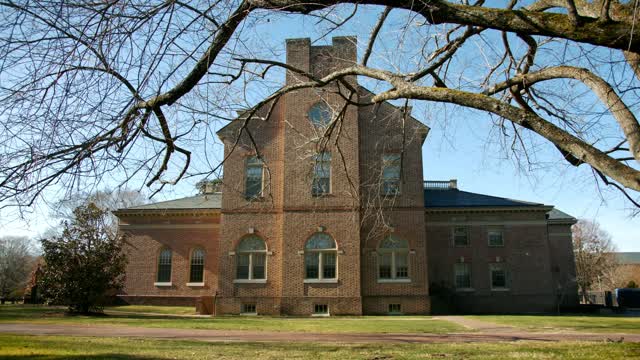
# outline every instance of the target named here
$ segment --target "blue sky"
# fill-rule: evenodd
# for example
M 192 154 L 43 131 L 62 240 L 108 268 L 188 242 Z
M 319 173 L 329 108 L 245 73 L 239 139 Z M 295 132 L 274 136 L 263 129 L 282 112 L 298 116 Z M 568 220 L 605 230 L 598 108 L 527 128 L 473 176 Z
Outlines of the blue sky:
M 414 103 L 414 116 L 432 128 L 423 148 L 424 179 L 458 179 L 459 188 L 463 190 L 553 205 L 574 216 L 598 221 L 605 230 L 609 232 L 620 251 L 640 251 L 640 217 L 630 218 L 629 204 L 615 190 L 598 188 L 592 174 L 587 167 L 575 168 L 568 166 L 548 144 L 534 136 L 530 139 L 531 153 L 536 163 L 530 166 L 524 161 L 516 162 L 500 143 L 500 134 L 496 134 L 493 119 L 482 113 L 436 104 Z M 317 19 L 307 17 L 258 14 L 252 19 L 252 26 L 244 28 L 240 36 L 250 53 L 284 62 L 284 39 L 310 37 L 318 44 L 330 43 L 330 36 L 358 35 L 360 54 L 381 8 L 363 8 L 349 25 L 334 32 L 328 37 L 319 39 L 326 29 L 326 24 L 318 24 Z M 411 18 L 407 12 L 394 11 L 387 22 L 385 35 L 378 43 L 370 64 L 383 68 L 396 65 L 402 70 L 411 65 L 415 51 L 414 41 L 426 39 L 430 33 L 440 31 L 437 27 L 408 30 L 401 34 L 396 30 L 399 25 L 419 22 L 420 18 Z M 25 220 L 20 220 L 16 213 L 8 210 L 0 210 L 0 235 L 16 234 L 34 236 L 55 225 L 58 220 L 47 217 L 50 212 L 47 202 L 41 201 L 25 215 Z M 482 64 L 481 57 L 490 54 L 490 50 L 478 48 L 478 52 L 467 50 L 465 62 L 458 65 L 466 76 L 473 77 L 473 70 Z M 153 199 L 159 201 L 193 194 L 195 180 L 188 180 L 159 194 Z M 274 87 L 256 87 L 245 100 L 253 104 Z M 207 152 L 207 157 L 215 162 L 222 159 L 219 143 L 199 150 Z M 102 187 L 110 187 L 117 176 L 106 175 Z M 283 82 L 282 73 L 276 72 L 271 80 L 276 84 Z M 57 189 L 47 193 L 48 201 L 55 200 Z M 338 18 L 348 12 L 349 7 L 335 13 Z M 399 47 L 398 38 L 403 43 Z M 221 123 L 213 127 L 225 125 Z

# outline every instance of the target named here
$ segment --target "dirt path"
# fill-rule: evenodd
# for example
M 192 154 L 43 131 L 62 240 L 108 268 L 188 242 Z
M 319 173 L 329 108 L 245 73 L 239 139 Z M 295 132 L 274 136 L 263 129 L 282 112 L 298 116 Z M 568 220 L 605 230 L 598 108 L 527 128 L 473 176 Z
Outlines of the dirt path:
M 486 333 L 492 333 L 496 332 L 503 333 L 517 332 L 521 331 L 521 330 L 509 325 L 499 324 L 472 319 L 461 316 L 437 316 L 433 319 L 439 319 L 455 323 L 469 329 L 475 330 Z
M 568 341 L 619 341 L 640 343 L 640 334 L 613 334 L 569 333 L 536 333 L 520 331 L 503 331 L 439 334 L 366 334 L 344 333 L 339 334 L 327 333 L 306 333 L 212 330 L 149 328 L 121 326 L 70 325 L 44 324 L 2 323 L 0 327 L 0 333 L 10 334 L 39 335 L 86 336 L 103 337 L 122 337 L 193 340 L 212 342 L 227 342 L 231 341 L 252 342 L 293 342 L 360 343 L 431 343 L 454 342 L 492 342 L 515 341 L 547 341 L 551 342 Z

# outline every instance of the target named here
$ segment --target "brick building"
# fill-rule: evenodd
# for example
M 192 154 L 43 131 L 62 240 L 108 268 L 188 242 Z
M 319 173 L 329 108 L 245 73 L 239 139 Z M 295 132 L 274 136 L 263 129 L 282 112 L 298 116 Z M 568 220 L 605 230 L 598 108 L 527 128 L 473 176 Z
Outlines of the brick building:
M 575 299 L 574 269 L 570 229 L 575 220 L 552 207 L 460 191 L 454 182 L 423 182 L 422 146 L 430 129 L 411 116 L 410 109 L 386 103 L 364 106 L 348 105 L 348 101 L 363 104 L 373 95 L 349 76 L 337 85 L 296 90 L 261 106 L 255 113 L 245 112 L 217 133 L 225 145 L 224 179 L 218 192 L 208 190 L 194 197 L 118 210 L 121 230 L 131 234 L 127 279 L 122 299 L 132 303 L 193 304 L 199 296 L 210 296 L 217 314 L 252 313 L 298 315 L 417 313 L 431 313 L 433 305 L 448 305 L 441 311 L 541 311 L 553 309 L 560 302 L 571 305 Z M 331 46 L 312 46 L 309 39 L 287 40 L 287 63 L 301 72 L 287 71 L 286 86 L 307 80 L 307 74 L 319 77 L 357 63 L 356 40 L 352 37 L 335 37 Z

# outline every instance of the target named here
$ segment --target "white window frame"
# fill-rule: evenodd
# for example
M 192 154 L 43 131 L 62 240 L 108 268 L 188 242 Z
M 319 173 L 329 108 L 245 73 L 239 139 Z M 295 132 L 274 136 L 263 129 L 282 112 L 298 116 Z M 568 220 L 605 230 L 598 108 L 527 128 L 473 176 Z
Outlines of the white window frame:
M 154 282 L 154 286 L 159 287 L 172 287 L 173 265 L 173 253 L 172 249 L 167 247 L 163 247 L 158 254 L 156 265 L 156 281 Z M 165 251 L 169 251 L 169 281 L 159 281 L 160 270 L 162 255 Z
M 325 233 L 314 233 L 305 243 L 305 249 L 303 253 L 304 259 L 304 283 L 338 283 L 338 253 L 337 242 L 331 237 L 335 248 L 327 249 L 308 249 L 306 245 L 315 235 Z M 318 254 L 318 278 L 307 278 L 307 268 L 306 257 L 308 253 Z M 329 254 L 327 253 L 333 254 L 335 261 L 334 268 L 335 266 L 335 273 L 333 278 L 324 278 L 324 267 L 325 263 L 324 258 L 324 254 Z
M 465 247 L 469 247 L 471 242 L 470 235 L 470 230 L 469 226 L 461 225 L 454 225 L 452 228 L 452 243 L 454 247 L 458 247 L 461 248 Z M 456 230 L 458 229 L 465 229 L 466 235 L 466 244 L 464 245 L 460 245 L 456 244 Z
M 257 315 L 257 304 L 253 303 L 242 303 L 241 305 L 241 309 L 240 314 L 246 316 L 253 316 Z M 247 312 L 245 307 L 247 306 L 253 306 L 253 312 Z
M 454 264 L 453 279 L 455 291 L 474 291 L 473 284 L 472 268 L 471 263 L 465 262 L 459 262 Z M 469 286 L 465 287 L 459 287 L 457 282 L 458 274 L 457 270 L 459 266 L 464 266 L 467 270 L 467 272 L 469 280 Z
M 379 283 L 411 283 L 410 270 L 410 259 L 409 255 L 410 253 L 409 249 L 378 249 L 378 265 L 377 270 Z M 391 278 L 380 278 L 380 257 L 384 254 L 388 254 L 391 253 Z M 406 256 L 407 262 L 406 266 L 407 268 L 407 277 L 397 277 L 396 258 L 397 254 L 402 254 Z
M 313 307 L 314 305 L 312 316 L 321 317 L 326 316 L 330 316 L 330 308 L 328 304 L 315 304 L 314 302 Z M 316 312 L 316 307 L 318 306 L 322 306 L 326 307 L 326 312 Z
M 382 170 L 381 177 L 382 185 L 380 190 L 382 195 L 387 196 L 396 196 L 402 194 L 402 180 L 402 154 L 398 153 L 386 153 L 382 155 Z M 389 178 L 388 181 L 396 181 L 397 183 L 395 192 L 390 192 L 385 189 L 385 183 L 387 180 L 385 177 L 385 170 L 387 167 L 396 166 L 397 164 L 398 170 L 398 178 Z M 396 158 L 398 159 L 390 159 L 392 157 Z
M 241 243 L 249 237 L 244 238 L 239 242 L 234 254 L 236 255 L 235 272 L 235 277 L 234 283 L 266 283 L 268 275 L 268 264 L 267 257 L 268 253 L 267 248 L 266 241 L 259 236 L 255 236 L 255 238 L 260 239 L 264 244 L 264 250 L 242 250 L 238 249 Z M 264 256 L 264 278 L 259 279 L 255 279 L 253 273 L 253 267 L 254 255 L 259 254 Z M 243 279 L 237 278 L 238 264 L 239 259 L 240 255 L 249 256 L 248 273 L 248 279 Z
M 510 291 L 509 280 L 509 273 L 505 263 L 489 263 L 489 280 L 491 291 Z M 493 283 L 493 272 L 497 270 L 501 270 L 504 274 L 504 279 L 505 285 L 502 287 L 495 287 Z
M 265 176 L 264 172 L 264 162 L 256 155 L 252 155 L 245 158 L 244 179 L 245 180 L 244 195 L 245 199 L 250 200 L 259 199 L 263 197 L 264 193 Z M 247 193 L 247 189 L 249 176 L 249 167 L 256 167 L 260 166 L 260 189 L 257 195 L 251 196 Z M 250 163 L 251 159 L 255 159 L 253 158 L 257 159 L 255 163 Z
M 502 229 L 498 228 L 489 228 L 487 231 L 487 243 L 489 247 L 504 247 L 505 245 L 504 232 Z M 491 237 L 492 233 L 495 234 L 500 234 L 501 244 L 497 245 L 491 243 Z
M 317 197 L 327 196 L 332 194 L 332 152 L 322 152 L 315 155 L 314 158 L 313 167 L 312 186 L 311 193 L 312 191 L 312 196 Z M 328 188 L 326 192 L 317 193 L 314 189 L 316 179 L 322 179 L 317 176 L 316 169 L 319 164 L 323 169 L 326 164 L 328 164 Z
M 206 251 L 201 247 L 197 247 L 193 249 L 192 249 L 189 260 L 189 281 L 186 285 L 189 287 L 203 287 L 205 282 L 205 273 L 206 255 Z M 200 282 L 191 282 L 193 256 L 196 251 L 202 251 L 203 255 L 202 264 L 202 281 Z

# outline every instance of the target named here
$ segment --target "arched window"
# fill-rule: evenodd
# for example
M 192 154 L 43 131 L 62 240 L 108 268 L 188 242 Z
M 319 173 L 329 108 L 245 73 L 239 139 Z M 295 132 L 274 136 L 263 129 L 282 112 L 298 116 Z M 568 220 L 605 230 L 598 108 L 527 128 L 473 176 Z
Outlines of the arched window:
M 172 254 L 171 250 L 165 247 L 160 253 L 158 259 L 157 283 L 170 283 L 171 281 Z
M 408 261 L 409 247 L 407 241 L 390 235 L 381 242 L 378 251 L 378 275 L 380 280 L 402 280 L 409 279 L 408 266 Z
M 308 116 L 313 125 L 319 127 L 325 127 L 331 122 L 332 118 L 333 111 L 326 103 L 321 101 L 313 105 L 308 112 Z
M 336 279 L 336 268 L 337 248 L 336 243 L 332 237 L 324 233 L 316 233 L 307 240 L 305 247 L 305 279 L 332 280 Z
M 197 248 L 192 251 L 191 255 L 190 266 L 190 274 L 189 283 L 204 283 L 204 268 L 205 254 L 204 250 L 200 248 Z
M 266 245 L 264 241 L 257 236 L 250 236 L 241 240 L 237 247 L 236 279 L 241 280 L 262 280 L 266 279 Z

